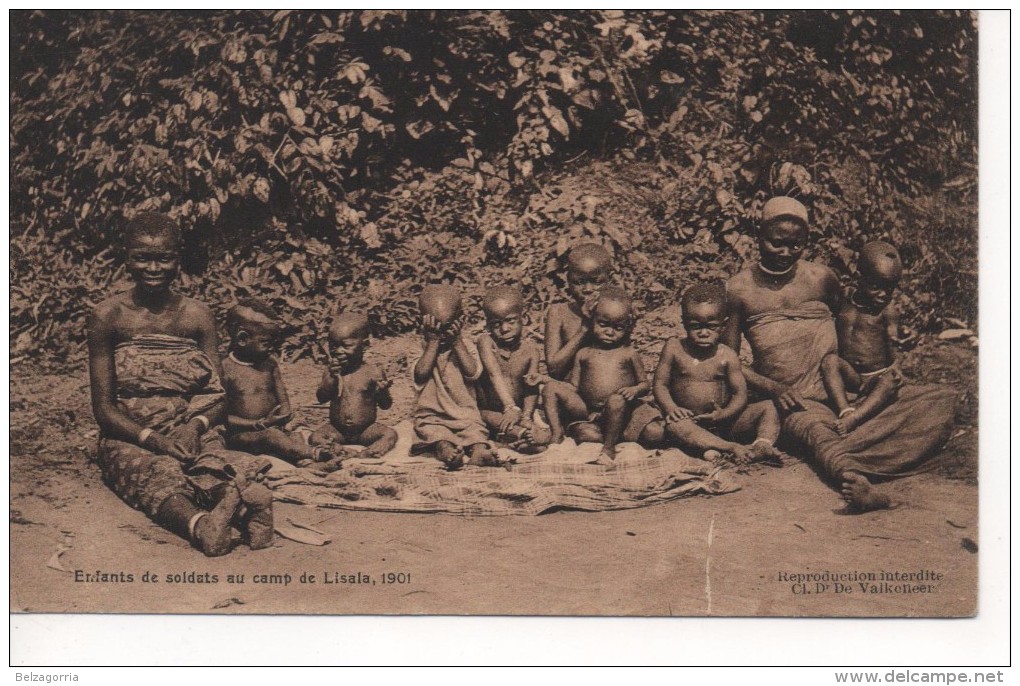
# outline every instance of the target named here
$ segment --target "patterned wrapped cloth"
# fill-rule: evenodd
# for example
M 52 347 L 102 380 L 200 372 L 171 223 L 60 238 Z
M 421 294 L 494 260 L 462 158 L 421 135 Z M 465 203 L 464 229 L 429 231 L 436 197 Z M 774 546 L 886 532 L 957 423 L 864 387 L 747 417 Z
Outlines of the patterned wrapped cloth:
M 820 371 L 823 356 L 837 349 L 835 325 L 828 307 L 822 302 L 808 302 L 800 307 L 770 312 L 748 318 L 747 337 L 753 351 L 755 370 L 769 378 L 789 386 L 807 400 L 805 410 L 791 413 L 783 421 L 783 437 L 800 447 L 830 478 L 839 479 L 845 471 L 856 471 L 867 475 L 883 477 L 900 476 L 916 472 L 923 468 L 928 458 L 947 441 L 952 431 L 957 394 L 950 389 L 938 386 L 906 386 L 901 388 L 895 402 L 845 437 L 841 437 L 833 428 L 836 417 L 826 404 L 827 398 Z
M 193 340 L 159 334 L 145 334 L 119 344 L 114 351 L 119 409 L 138 423 L 169 436 L 196 416 L 208 412 L 223 400 L 224 392 L 213 363 Z M 268 470 L 271 464 L 265 459 L 225 450 L 221 433 L 214 430 L 203 434 L 201 455 L 186 465 L 169 456 L 156 454 L 137 445 L 107 437 L 100 437 L 97 459 L 105 483 L 126 503 L 153 518 L 167 497 L 183 494 L 206 508 L 213 505 L 222 492 L 222 484 L 234 474 L 243 473 L 252 478 Z

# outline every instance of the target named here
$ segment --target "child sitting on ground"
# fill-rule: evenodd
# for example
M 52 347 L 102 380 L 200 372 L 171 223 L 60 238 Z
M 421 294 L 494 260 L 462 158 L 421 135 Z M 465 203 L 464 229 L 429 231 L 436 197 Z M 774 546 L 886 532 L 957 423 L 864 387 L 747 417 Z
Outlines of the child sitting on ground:
M 894 365 L 893 343 L 898 339 L 898 312 L 891 300 L 902 273 L 902 264 L 898 253 L 892 245 L 884 242 L 869 242 L 862 250 L 859 263 L 859 275 L 855 292 L 839 312 L 836 322 L 839 354 L 828 354 L 822 360 L 822 377 L 830 399 L 835 405 L 839 417 L 833 426 L 840 435 L 846 435 L 892 403 L 896 397 L 903 379 Z M 858 394 L 854 405 L 849 403 L 846 389 Z
M 482 365 L 463 339 L 462 330 L 465 318 L 459 289 L 446 285 L 429 285 L 422 291 L 419 301 L 425 345 L 424 350 L 413 369 L 413 379 L 418 395 L 413 417 L 415 430 L 418 440 L 412 447 L 412 453 L 432 452 L 451 472 L 470 462 L 481 466 L 497 466 L 498 462 L 488 443 L 488 432 L 482 420 L 476 397 L 476 383 L 482 373 Z
M 251 298 L 241 301 L 227 313 L 227 328 L 231 338 L 229 354 L 223 363 L 224 381 L 227 405 L 226 440 L 228 448 L 252 453 L 273 455 L 295 464 L 311 461 L 319 462 L 331 460 L 333 456 L 327 449 L 312 447 L 283 428 L 292 418 L 288 395 L 279 366 L 273 354 L 281 328 L 278 316 L 269 304 L 257 299 Z
M 557 443 L 563 441 L 565 424 L 572 438 L 579 442 L 602 442 L 603 446 L 596 463 L 611 466 L 616 455 L 616 446 L 619 441 L 651 442 L 645 431 L 658 415 L 654 407 L 639 400 L 650 388 L 641 359 L 629 340 L 634 321 L 632 299 L 623 289 L 615 286 L 605 286 L 592 301 L 591 342 L 578 350 L 567 383 L 532 375 L 527 380 L 533 384 L 540 380 L 546 383 L 543 393 L 552 434 L 551 441 Z
M 582 346 L 590 344 L 589 338 L 591 331 L 590 317 L 595 298 L 600 288 L 609 282 L 612 269 L 612 258 L 603 247 L 589 242 L 572 247 L 567 256 L 566 284 L 570 302 L 553 304 L 548 310 L 545 328 L 545 356 L 549 376 L 555 379 L 565 379 L 571 370 L 576 353 Z
M 762 460 L 776 461 L 780 455 L 773 446 L 780 432 L 779 413 L 771 402 L 748 407 L 746 383 L 737 352 L 718 342 L 728 316 L 725 290 L 719 285 L 698 285 L 687 289 L 681 300 L 681 319 L 687 338 L 671 338 L 665 343 L 654 375 L 653 393 L 665 417 L 667 436 L 682 448 L 700 451 L 709 459 L 728 452 L 739 465 Z M 754 442 L 748 447 L 725 438 L 750 434 L 756 435 Z
M 483 371 L 477 387 L 478 404 L 483 421 L 494 438 L 505 442 L 522 452 L 540 452 L 549 441 L 548 429 L 534 426 L 533 416 L 538 400 L 538 391 L 524 382 L 525 375 L 538 373 L 540 354 L 537 344 L 529 340 L 522 340 L 524 309 L 523 299 L 519 290 L 508 286 L 490 288 L 484 296 L 483 305 L 488 331 L 478 336 L 477 347 Z
M 394 404 L 389 390 L 392 383 L 378 367 L 363 361 L 369 338 L 369 321 L 366 314 L 347 312 L 337 315 L 328 331 L 328 351 L 329 367 L 325 370 L 316 394 L 319 402 L 330 402 L 329 423 L 315 431 L 310 440 L 311 445 L 327 445 L 338 458 L 345 453 L 343 445 L 368 446 L 357 456 L 364 458 L 379 458 L 393 449 L 398 439 L 396 431 L 392 428 L 377 422 L 377 408 L 388 409 Z

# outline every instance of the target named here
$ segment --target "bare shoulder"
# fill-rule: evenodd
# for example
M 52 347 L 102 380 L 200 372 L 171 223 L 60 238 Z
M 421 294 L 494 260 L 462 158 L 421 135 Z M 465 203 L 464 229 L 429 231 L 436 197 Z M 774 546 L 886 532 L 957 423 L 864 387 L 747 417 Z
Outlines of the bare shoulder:
M 801 260 L 800 267 L 803 271 L 805 275 L 820 282 L 829 281 L 839 281 L 835 273 L 829 266 L 816 262 Z
M 745 268 L 730 278 L 726 284 L 726 290 L 729 297 L 735 300 L 742 300 L 749 289 L 753 287 L 753 276 L 751 268 Z
M 541 350 L 538 344 L 534 341 L 530 339 L 524 339 L 521 343 L 520 349 L 523 354 L 529 357 L 540 357 L 541 353 Z
M 661 354 L 663 356 L 669 356 L 675 358 L 681 349 L 681 339 L 677 336 L 671 336 L 664 342 Z
M 108 319 L 120 311 L 122 307 L 130 303 L 130 292 L 122 292 L 113 295 L 105 299 L 94 306 L 91 313 L 93 317 L 101 319 Z
M 717 356 L 720 361 L 727 363 L 740 364 L 739 355 L 730 347 L 721 343 L 718 345 Z
M 214 316 L 211 308 L 204 303 L 196 299 L 185 296 L 182 296 L 181 305 L 181 309 L 183 313 L 189 320 L 197 323 L 202 322 L 214 323 Z

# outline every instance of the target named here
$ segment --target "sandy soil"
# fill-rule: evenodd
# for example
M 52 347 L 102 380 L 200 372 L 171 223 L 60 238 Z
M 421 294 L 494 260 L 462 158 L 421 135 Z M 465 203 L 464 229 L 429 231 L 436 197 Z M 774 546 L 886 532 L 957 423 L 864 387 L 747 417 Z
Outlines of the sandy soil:
M 599 513 L 559 512 L 537 517 L 482 518 L 315 510 L 280 504 L 276 516 L 315 526 L 329 534 L 333 542 L 321 548 L 279 538 L 271 549 L 254 552 L 241 545 L 228 556 L 209 560 L 119 501 L 100 481 L 98 469 L 88 460 L 97 435 L 89 406 L 86 374 L 80 362 L 62 371 L 13 368 L 11 387 L 11 611 L 342 614 L 435 613 L 443 614 L 960 616 L 974 614 L 977 594 L 976 351 L 959 344 L 929 343 L 906 355 L 905 368 L 923 381 L 949 383 L 963 391 L 956 435 L 927 474 L 887 483 L 898 509 L 855 516 L 846 515 L 837 493 L 819 480 L 808 464 L 795 463 L 781 469 L 763 468 L 743 476 L 743 491 L 716 497 L 700 497 L 628 511 Z M 324 410 L 309 406 L 318 371 L 308 362 L 285 367 L 293 401 L 312 417 L 324 417 Z M 414 344 L 404 338 L 376 343 L 373 354 L 395 378 L 404 379 Z M 940 574 L 936 579 L 908 582 L 910 593 L 899 580 L 882 589 L 882 573 Z M 397 406 L 386 415 L 393 421 L 410 408 L 410 388 L 397 386 Z M 132 582 L 83 580 L 99 572 L 132 575 Z M 880 592 L 867 592 L 859 585 L 865 574 L 874 574 Z M 831 575 L 796 586 L 795 573 Z M 410 576 L 406 583 L 385 583 L 387 573 Z M 212 581 L 184 583 L 190 573 Z M 142 581 L 147 571 L 156 575 L 159 583 Z M 244 575 L 244 583 L 228 580 L 228 575 Z M 339 574 L 363 583 L 340 583 Z

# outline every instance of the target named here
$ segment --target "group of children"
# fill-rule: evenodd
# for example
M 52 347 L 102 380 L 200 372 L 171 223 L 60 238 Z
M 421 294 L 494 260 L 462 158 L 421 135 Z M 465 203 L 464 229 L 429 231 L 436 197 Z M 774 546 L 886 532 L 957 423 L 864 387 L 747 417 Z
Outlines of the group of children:
M 525 306 L 520 289 L 499 285 L 486 291 L 482 304 L 487 330 L 471 343 L 463 332 L 466 317 L 461 292 L 450 285 L 426 285 L 419 298 L 424 350 L 413 366 L 415 452 L 431 454 L 452 471 L 465 465 L 504 466 L 493 448 L 500 443 L 521 452 L 538 452 L 566 438 L 602 444 L 597 463 L 612 466 L 618 442 L 634 441 L 648 448 L 674 446 L 710 459 L 781 464 L 776 446 L 785 409 L 781 402 L 749 403 L 748 385 L 737 352 L 720 342 L 731 308 L 722 285 L 694 285 L 679 299 L 683 334 L 666 340 L 651 378 L 630 339 L 635 322 L 634 304 L 625 289 L 611 283 L 612 259 L 606 250 L 595 244 L 579 244 L 569 251 L 566 270 L 567 302 L 553 305 L 546 314 L 543 374 L 539 346 L 524 336 Z M 224 364 L 228 448 L 275 455 L 298 465 L 337 470 L 356 444 L 362 457 L 380 457 L 396 446 L 397 433 L 377 420 L 377 411 L 391 407 L 390 378 L 363 358 L 369 341 L 369 320 L 363 313 L 340 313 L 329 327 L 326 368 L 316 394 L 319 402 L 329 402 L 329 422 L 306 439 L 285 430 L 292 414 L 280 370 L 272 354 L 281 326 L 276 314 L 263 302 L 249 298 L 234 307 L 229 316 L 230 352 Z M 897 317 L 890 298 L 903 268 L 893 246 L 875 241 L 863 247 L 856 289 L 837 314 L 838 351 L 824 358 L 821 374 L 838 418 L 833 428 L 844 436 L 892 402 L 902 380 L 893 366 L 893 342 L 897 335 Z M 764 226 L 758 241 L 783 243 Z M 858 394 L 855 405 L 848 400 L 847 389 Z

